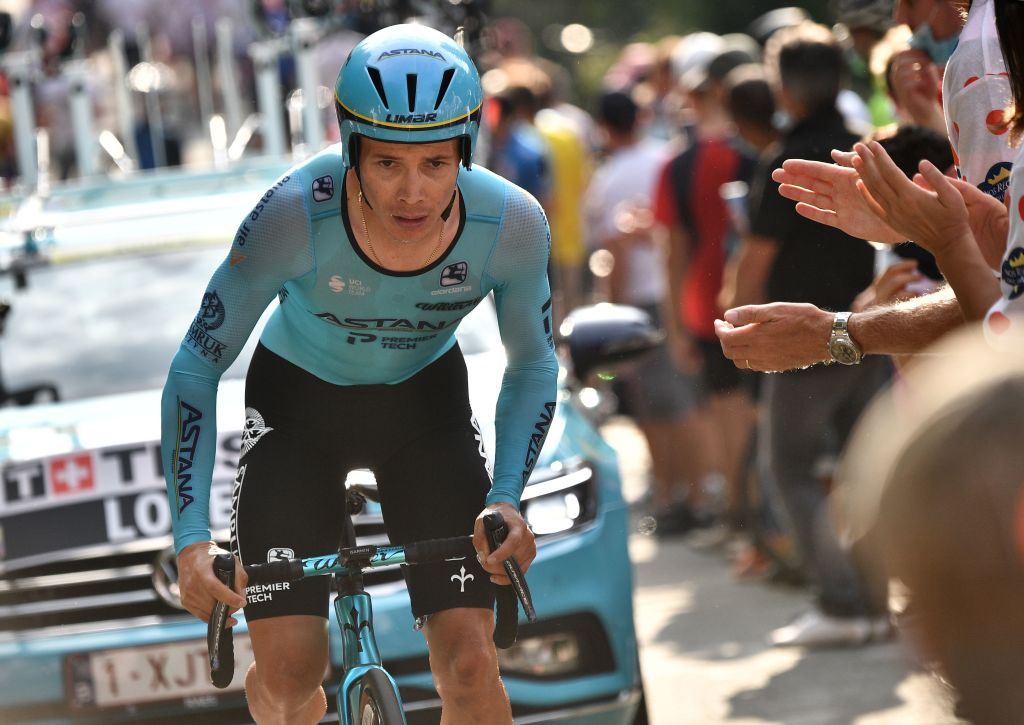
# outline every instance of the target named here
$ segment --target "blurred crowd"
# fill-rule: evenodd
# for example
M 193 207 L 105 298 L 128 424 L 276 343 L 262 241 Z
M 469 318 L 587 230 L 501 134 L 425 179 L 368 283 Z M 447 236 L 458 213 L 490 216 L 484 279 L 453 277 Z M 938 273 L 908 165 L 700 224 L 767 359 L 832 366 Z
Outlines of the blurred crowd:
M 907 415 L 898 436 L 889 429 L 895 416 L 875 412 L 870 433 L 843 457 L 872 398 L 931 412 L 949 404 L 938 373 L 959 381 L 957 425 L 982 442 L 1013 423 L 982 412 L 994 385 L 1003 385 L 1004 406 L 1018 412 L 1022 372 L 1012 365 L 1012 346 L 979 352 L 994 339 L 1016 340 L 1015 302 L 1024 292 L 1024 181 L 1010 182 L 1024 123 L 1024 3 L 1013 0 L 834 0 L 825 25 L 797 6 L 773 9 L 733 34 L 699 32 L 624 45 L 593 96 L 582 98 L 568 69 L 538 55 L 532 31 L 516 19 L 492 19 L 473 41 L 485 93 L 481 163 L 535 195 L 548 213 L 552 232 L 551 277 L 557 321 L 578 305 L 607 301 L 641 307 L 667 334 L 663 346 L 621 369 L 614 386 L 622 412 L 634 418 L 650 449 L 652 465 L 641 521 L 645 532 L 727 552 L 735 575 L 810 587 L 814 599 L 806 614 L 767 635 L 775 646 L 856 646 L 893 637 L 890 577 L 901 575 L 911 592 L 899 617 L 962 696 L 968 717 L 992 705 L 992 686 L 1009 680 L 993 663 L 1019 662 L 1024 644 L 979 628 L 969 647 L 949 631 L 978 615 L 963 590 L 965 619 L 952 624 L 928 609 L 959 588 L 1020 581 L 1024 546 L 1021 480 L 987 476 L 973 499 L 971 475 L 952 472 L 940 502 L 926 485 L 944 473 L 918 451 L 919 468 L 898 474 L 903 448 L 919 433 L 954 463 L 977 460 L 967 442 L 933 415 Z M 188 139 L 206 133 L 196 100 L 195 21 L 214 47 L 217 19 L 228 17 L 244 96 L 252 107 L 250 43 L 282 33 L 287 13 L 284 1 L 159 3 L 142 0 L 36 0 L 12 28 L 15 48 L 34 32 L 43 56 L 35 91 L 39 125 L 47 129 L 56 174 L 76 173 L 60 63 L 76 55 L 93 59 L 99 127 L 112 111 L 102 87 L 111 72 L 105 40 L 114 28 L 125 32 L 132 60 L 157 66 L 165 164 L 188 160 Z M 994 541 L 976 551 L 979 572 L 986 556 L 1001 557 L 984 579 L 954 553 L 922 563 L 919 549 L 944 541 L 943 526 L 962 542 L 983 532 Z M 368 28 L 339 21 L 317 49 L 322 84 L 329 88 L 346 52 Z M 917 353 L 965 322 L 985 320 L 989 343 L 973 336 L 928 364 Z M 977 454 L 1002 472 L 1013 447 L 1010 441 Z M 9 111 L 0 108 L 6 177 L 12 176 Z M 874 512 L 852 523 L 837 513 L 837 497 Z M 864 488 L 896 504 L 901 516 L 862 503 Z M 279 63 L 285 89 L 294 87 L 294 69 L 285 53 Z M 153 138 L 140 111 L 137 145 Z M 1006 613 L 1024 603 L 1013 588 L 1005 602 Z M 338 136 L 325 103 L 326 140 Z M 157 165 L 157 154 L 140 150 L 141 166 Z M 76 12 L 89 19 L 84 31 L 72 32 Z M 982 507 L 959 517 L 955 507 Z M 1011 722 L 988 714 L 978 721 Z

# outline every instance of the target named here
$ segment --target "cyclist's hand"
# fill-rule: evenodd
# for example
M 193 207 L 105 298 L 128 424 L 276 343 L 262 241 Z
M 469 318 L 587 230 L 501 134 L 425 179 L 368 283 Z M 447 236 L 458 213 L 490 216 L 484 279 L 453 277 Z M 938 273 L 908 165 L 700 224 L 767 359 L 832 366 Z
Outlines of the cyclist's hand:
M 207 623 L 217 600 L 229 604 L 231 615 L 245 605 L 244 593 L 247 577 L 236 556 L 235 559 L 235 591 L 231 590 L 217 578 L 213 571 L 212 561 L 216 555 L 226 553 L 213 542 L 198 542 L 185 547 L 178 556 L 179 587 L 183 606 L 191 613 Z M 238 622 L 230 616 L 226 625 L 232 626 Z
M 498 503 L 486 507 L 478 516 L 475 522 L 473 540 L 481 565 L 491 575 L 491 581 L 498 585 L 511 585 L 510 581 L 504 572 L 503 561 L 513 556 L 524 574 L 536 556 L 536 548 L 534 535 L 515 507 L 507 503 Z M 492 510 L 500 512 L 504 519 L 508 532 L 505 542 L 495 552 L 488 554 L 489 549 L 484 527 L 483 518 Z
M 847 157 L 857 154 L 832 153 L 837 162 L 833 164 L 802 159 L 790 159 L 772 173 L 772 179 L 780 183 L 778 194 L 796 202 L 795 210 L 802 216 L 816 222 L 837 228 L 849 235 L 868 240 L 886 243 L 896 243 L 905 241 L 905 236 L 893 229 L 875 213 L 857 189 L 859 174 Z

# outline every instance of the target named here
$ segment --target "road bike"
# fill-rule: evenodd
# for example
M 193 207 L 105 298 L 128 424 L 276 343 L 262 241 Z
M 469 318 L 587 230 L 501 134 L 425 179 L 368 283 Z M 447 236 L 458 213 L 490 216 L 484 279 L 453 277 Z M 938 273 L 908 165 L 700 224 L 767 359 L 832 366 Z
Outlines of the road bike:
M 363 588 L 363 570 L 398 564 L 414 565 L 456 560 L 476 556 L 471 535 L 411 543 L 404 546 L 355 545 L 355 533 L 351 517 L 362 510 L 366 500 L 377 500 L 375 487 L 356 484 L 347 489 L 347 511 L 340 549 L 330 554 L 244 566 L 249 585 L 293 582 L 307 577 L 334 575 L 337 592 L 334 604 L 342 639 L 342 672 L 337 694 L 337 711 L 341 725 L 406 725 L 397 684 L 383 666 L 373 629 L 371 595 Z M 505 649 L 515 643 L 518 629 L 518 608 L 520 603 L 529 623 L 537 620 L 531 596 L 521 569 L 513 557 L 502 563 L 512 585 L 497 587 L 497 614 L 493 638 L 497 647 Z M 218 601 L 208 624 L 207 641 L 212 683 L 220 689 L 230 684 L 234 671 L 232 628 L 226 627 L 228 606 Z M 494 551 L 504 540 L 508 530 L 500 513 L 491 511 L 484 519 L 489 548 Z M 214 558 L 214 570 L 220 580 L 232 588 L 234 580 L 234 559 L 229 554 Z

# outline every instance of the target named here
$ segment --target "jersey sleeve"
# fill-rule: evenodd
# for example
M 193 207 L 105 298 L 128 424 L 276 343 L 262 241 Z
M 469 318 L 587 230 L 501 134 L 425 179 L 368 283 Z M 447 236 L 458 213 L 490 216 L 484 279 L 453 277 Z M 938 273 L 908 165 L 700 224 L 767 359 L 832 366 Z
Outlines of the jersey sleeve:
M 523 489 L 535 464 L 554 415 L 558 367 L 553 344 L 551 297 L 547 273 L 550 245 L 550 232 L 543 210 L 535 199 L 510 185 L 506 193 L 503 218 L 496 247 L 488 263 L 486 273 L 493 285 L 500 332 L 507 356 L 507 364 L 496 407 L 496 443 L 493 485 L 486 499 L 487 504 L 506 502 L 518 507 Z
M 216 269 L 201 300 L 200 307 L 172 361 L 161 400 L 161 447 L 164 474 L 168 492 L 176 552 L 192 543 L 209 540 L 209 498 L 216 446 L 216 405 L 219 380 L 238 355 L 261 316 L 285 281 L 301 276 L 313 268 L 310 224 L 303 188 L 292 176 L 284 176 L 269 189 L 240 224 L 227 257 Z

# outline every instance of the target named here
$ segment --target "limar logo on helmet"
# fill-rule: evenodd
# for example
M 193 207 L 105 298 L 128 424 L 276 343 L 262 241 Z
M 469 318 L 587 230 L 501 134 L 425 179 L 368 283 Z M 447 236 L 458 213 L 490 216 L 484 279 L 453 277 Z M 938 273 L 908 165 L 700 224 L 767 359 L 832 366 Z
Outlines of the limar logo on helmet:
M 437 113 L 417 114 L 392 114 L 388 113 L 385 119 L 386 122 L 395 123 L 428 123 L 437 121 Z
M 438 60 L 445 61 L 444 57 L 440 52 L 427 49 L 404 48 L 385 51 L 380 54 L 377 60 L 381 60 L 406 55 L 420 55 L 434 58 Z

